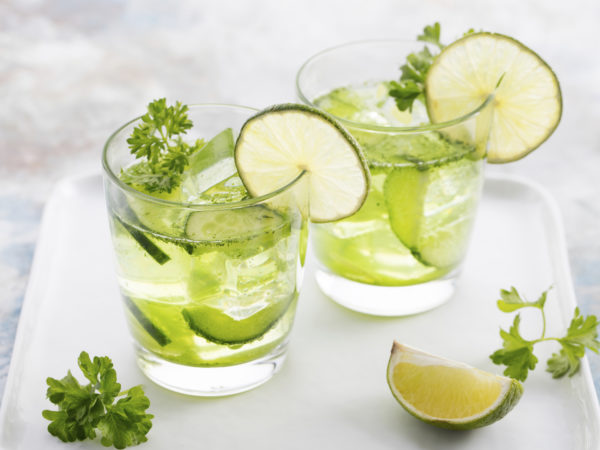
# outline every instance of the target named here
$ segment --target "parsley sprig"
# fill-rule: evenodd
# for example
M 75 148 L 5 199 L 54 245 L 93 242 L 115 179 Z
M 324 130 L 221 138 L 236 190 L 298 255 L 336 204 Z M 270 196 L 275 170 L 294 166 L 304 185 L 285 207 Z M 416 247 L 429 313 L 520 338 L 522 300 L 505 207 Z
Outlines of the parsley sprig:
M 572 376 L 579 371 L 580 359 L 584 356 L 586 347 L 598 354 L 600 347 L 597 328 L 599 323 L 597 317 L 593 315 L 585 317 L 581 315 L 579 308 L 575 308 L 574 315 L 564 337 L 546 337 L 546 319 L 544 308 L 546 302 L 548 290 L 544 291 L 536 301 L 530 302 L 523 300 L 515 288 L 511 286 L 511 290 L 500 290 L 501 299 L 496 302 L 498 307 L 502 312 L 510 313 L 526 307 L 538 308 L 542 317 L 542 331 L 539 339 L 527 340 L 522 337 L 519 330 L 521 320 L 520 313 L 515 316 L 513 323 L 508 332 L 501 328 L 500 335 L 503 341 L 503 348 L 493 353 L 490 357 L 495 364 L 507 366 L 503 374 L 524 382 L 530 370 L 535 370 L 538 360 L 533 351 L 535 344 L 546 341 L 557 341 L 561 347 L 559 352 L 554 354 L 548 359 L 546 371 L 550 372 L 554 378 L 559 378 L 565 375 Z
M 435 58 L 436 54 L 431 51 L 429 46 L 425 46 L 421 51 L 409 54 L 405 64 L 400 67 L 401 71 L 401 76 L 399 81 L 391 81 L 390 86 L 389 95 L 395 98 L 398 109 L 402 111 L 408 110 L 412 111 L 413 102 L 418 98 L 424 101 L 425 84 L 425 80 L 427 73 Z M 423 31 L 417 38 L 417 40 L 436 46 L 440 51 L 445 47 L 440 41 L 441 26 L 437 21 L 435 24 L 426 26 Z
M 425 26 L 422 34 L 418 35 L 417 40 L 432 45 L 423 47 L 422 51 L 411 53 L 407 56 L 405 64 L 400 67 L 401 73 L 399 81 L 391 81 L 389 84 L 389 95 L 395 98 L 396 104 L 399 110 L 403 111 L 408 110 L 412 112 L 413 102 L 418 99 L 425 102 L 425 82 L 427 74 L 438 53 L 437 51 L 432 52 L 431 49 L 437 47 L 437 50 L 442 51 L 446 46 L 440 42 L 441 30 L 441 25 L 437 22 L 432 25 Z M 473 33 L 474 29 L 470 28 L 463 36 Z
M 87 352 L 81 352 L 78 361 L 79 368 L 90 383 L 82 386 L 70 372 L 60 380 L 47 378 L 48 389 L 47 396 L 52 403 L 58 406 L 58 411 L 44 410 L 41 415 L 52 422 L 47 426 L 50 433 L 65 442 L 73 442 L 77 440 L 94 439 L 98 430 L 101 434 L 101 444 L 121 449 L 147 441 L 146 435 L 152 426 L 151 420 L 154 416 L 145 412 L 150 403 L 141 386 L 136 386 L 121 392 L 121 385 L 117 383 L 116 372 L 109 357 L 94 357 L 92 361 Z
M 192 145 L 184 141 L 181 135 L 186 133 L 193 125 L 187 114 L 188 106 L 177 102 L 172 106 L 167 106 L 165 97 L 150 103 L 146 114 L 141 117 L 141 123 L 134 128 L 131 137 L 127 139 L 131 153 L 141 161 L 121 172 L 120 179 L 126 183 L 135 187 L 139 187 L 150 193 L 157 192 L 170 192 L 181 184 L 181 175 L 189 163 L 189 157 L 204 146 L 204 141 L 200 139 L 196 140 Z

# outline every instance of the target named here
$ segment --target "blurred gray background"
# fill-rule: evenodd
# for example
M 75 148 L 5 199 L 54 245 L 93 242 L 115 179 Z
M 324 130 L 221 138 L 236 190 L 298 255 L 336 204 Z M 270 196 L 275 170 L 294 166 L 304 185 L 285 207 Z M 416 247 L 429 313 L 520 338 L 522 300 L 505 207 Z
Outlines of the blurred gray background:
M 562 121 L 554 135 L 543 146 L 522 161 L 502 166 L 489 166 L 489 172 L 507 172 L 533 179 L 549 190 L 558 203 L 563 214 L 577 298 L 585 314 L 600 314 L 600 55 L 597 28 L 600 23 L 600 0 L 549 1 L 545 0 L 368 0 L 238 1 L 178 0 L 0 0 L 0 287 L 0 392 L 3 388 L 43 208 L 54 184 L 64 176 L 100 170 L 100 153 L 106 138 L 123 122 L 143 112 L 149 100 L 161 97 L 186 103 L 225 102 L 260 107 L 295 99 L 294 78 L 301 63 L 318 50 L 348 41 L 371 38 L 415 38 L 426 24 L 441 22 L 443 42 L 450 42 L 470 28 L 503 33 L 517 38 L 541 55 L 552 66 L 562 85 L 564 107 Z M 600 385 L 600 358 L 590 357 L 597 389 Z

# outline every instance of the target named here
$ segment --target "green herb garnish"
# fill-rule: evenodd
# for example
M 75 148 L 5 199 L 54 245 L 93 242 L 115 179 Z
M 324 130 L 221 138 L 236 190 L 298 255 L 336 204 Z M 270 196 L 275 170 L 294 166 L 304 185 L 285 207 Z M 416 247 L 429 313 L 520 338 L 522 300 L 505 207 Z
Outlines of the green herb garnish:
M 409 54 L 406 63 L 400 67 L 402 73 L 399 81 L 391 81 L 390 86 L 389 95 L 395 98 L 398 109 L 402 111 L 407 110 L 412 111 L 413 102 L 418 98 L 424 101 L 425 83 L 426 75 L 436 56 L 426 45 L 421 51 Z M 440 25 L 437 21 L 434 25 L 426 26 L 422 34 L 417 37 L 417 40 L 435 45 L 440 51 L 445 47 L 440 41 L 440 35 L 441 29 Z
M 120 178 L 124 182 L 134 187 L 142 189 L 149 193 L 158 192 L 170 192 L 181 184 L 181 175 L 189 163 L 189 157 L 204 146 L 204 141 L 198 138 L 192 146 L 185 142 L 181 136 L 194 125 L 187 115 L 188 107 L 178 102 L 173 106 L 166 106 L 166 98 L 152 101 L 148 106 L 148 112 L 140 118 L 141 123 L 134 128 L 131 137 L 127 139 L 131 153 L 135 155 L 141 161 L 121 172 Z
M 561 345 L 560 353 L 553 353 L 552 357 L 548 359 L 546 370 L 552 374 L 553 378 L 560 378 L 566 374 L 572 376 L 579 371 L 580 359 L 584 356 L 586 347 L 598 354 L 600 343 L 597 339 L 598 335 L 597 327 L 599 322 L 595 315 L 584 317 L 580 314 L 579 308 L 575 308 L 574 316 L 564 337 L 546 337 L 546 320 L 544 309 L 548 291 L 543 292 L 539 299 L 533 302 L 524 301 L 513 286 L 510 291 L 500 290 L 501 299 L 497 301 L 498 308 L 502 311 L 508 313 L 527 307 L 539 308 L 542 316 L 543 325 L 540 339 L 527 340 L 522 337 L 519 331 L 521 316 L 517 314 L 511 327 L 508 332 L 501 328 L 500 335 L 503 340 L 503 348 L 493 353 L 490 357 L 495 364 L 508 366 L 503 373 L 507 376 L 523 381 L 527 378 L 529 370 L 534 370 L 538 361 L 533 352 L 534 344 L 545 341 L 556 341 Z
M 150 403 L 141 386 L 136 386 L 121 392 L 121 385 L 117 383 L 116 372 L 109 357 L 94 357 L 92 362 L 87 352 L 81 352 L 78 361 L 79 367 L 90 383 L 82 386 L 69 370 L 67 376 L 61 379 L 47 378 L 47 397 L 53 404 L 58 405 L 58 411 L 44 410 L 41 415 L 52 422 L 47 426 L 50 433 L 65 442 L 73 442 L 77 440 L 95 439 L 97 429 L 101 434 L 101 444 L 121 449 L 147 441 L 146 435 L 152 426 L 151 420 L 154 416 L 145 412 Z M 116 397 L 121 397 L 114 403 Z
M 396 104 L 400 111 L 408 110 L 412 112 L 413 103 L 417 99 L 425 102 L 425 84 L 426 76 L 437 55 L 426 46 L 421 51 L 409 54 L 406 63 L 400 67 L 402 73 L 399 81 L 391 81 L 389 84 L 390 88 L 389 95 L 395 98 Z M 425 26 L 422 34 L 418 35 L 417 40 L 431 44 L 438 48 L 440 52 L 446 46 L 440 42 L 441 28 L 440 24 L 437 22 L 432 25 Z M 474 29 L 470 28 L 463 36 L 474 33 Z

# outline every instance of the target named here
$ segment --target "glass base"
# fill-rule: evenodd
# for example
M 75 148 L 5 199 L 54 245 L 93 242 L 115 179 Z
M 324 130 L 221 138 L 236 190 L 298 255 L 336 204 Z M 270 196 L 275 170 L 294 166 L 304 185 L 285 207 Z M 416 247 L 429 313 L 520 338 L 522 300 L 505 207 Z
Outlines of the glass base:
M 281 367 L 285 359 L 287 344 L 283 343 L 268 355 L 254 361 L 233 366 L 217 367 L 198 367 L 182 365 L 161 359 L 141 346 L 135 344 L 138 365 L 145 375 L 157 384 L 169 390 L 189 395 L 209 397 L 224 396 L 243 392 L 254 388 L 268 381 Z
M 452 272 L 444 278 L 414 285 L 400 286 L 387 286 L 371 285 L 350 280 L 318 268 L 316 274 L 316 281 L 323 293 L 337 303 L 349 309 L 362 313 L 378 316 L 402 316 L 414 314 L 430 310 L 448 301 L 455 292 L 458 272 Z

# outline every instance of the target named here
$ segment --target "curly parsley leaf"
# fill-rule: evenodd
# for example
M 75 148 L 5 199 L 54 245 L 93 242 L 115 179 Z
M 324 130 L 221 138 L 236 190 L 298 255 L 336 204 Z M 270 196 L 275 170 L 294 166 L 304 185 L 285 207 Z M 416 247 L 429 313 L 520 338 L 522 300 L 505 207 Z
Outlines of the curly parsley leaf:
M 147 441 L 146 434 L 150 430 L 152 415 L 145 412 L 150 404 L 140 385 L 120 393 L 121 385 L 117 382 L 116 373 L 109 357 L 95 357 L 92 361 L 86 352 L 81 352 L 77 362 L 85 377 L 90 383 L 82 386 L 70 372 L 60 380 L 47 377 L 47 398 L 58 407 L 58 411 L 44 410 L 41 415 L 49 421 L 48 430 L 51 434 L 65 442 L 73 442 L 77 440 L 94 439 L 99 431 L 102 435 L 101 444 L 121 449 Z M 114 400 L 118 397 L 122 397 L 113 405 Z
M 408 110 L 412 111 L 413 102 L 418 98 L 424 99 L 425 83 L 426 75 L 436 56 L 426 45 L 421 51 L 409 54 L 407 57 L 406 63 L 401 66 L 401 76 L 399 81 L 391 81 L 390 86 L 389 95 L 395 98 L 398 109 L 402 111 Z M 417 38 L 417 40 L 434 45 L 441 50 L 445 47 L 440 41 L 440 37 L 441 29 L 440 24 L 436 22 L 435 24 L 426 26 L 421 34 Z
M 104 412 L 99 396 L 90 386 L 81 386 L 69 371 L 66 377 L 60 380 L 47 378 L 48 389 L 47 396 L 51 402 L 59 406 L 59 411 L 44 410 L 41 415 L 51 422 L 48 427 L 48 432 L 66 442 L 72 442 L 76 440 L 94 439 L 96 435 L 95 430 L 97 422 Z
M 122 171 L 120 175 L 121 180 L 135 188 L 139 187 L 149 193 L 158 192 L 170 192 L 180 184 L 181 180 L 181 175 L 177 173 L 173 173 L 166 170 L 159 170 L 153 169 L 148 161 L 143 161 L 129 167 L 128 169 Z
M 98 428 L 102 433 L 101 443 L 105 446 L 112 445 L 118 449 L 122 449 L 128 446 L 132 446 L 147 441 L 146 435 L 152 425 L 151 420 L 152 416 L 144 413 L 151 403 L 145 395 L 141 386 L 136 386 L 126 391 L 127 397 L 118 400 L 115 405 L 107 407 L 106 415 L 101 418 L 98 424 Z
M 598 324 L 598 319 L 592 315 L 583 318 L 578 307 L 575 310 L 574 316 L 567 331 L 567 336 L 561 339 L 561 341 L 572 345 L 589 348 L 597 354 L 600 348 L 600 342 L 597 340 L 598 334 L 597 328 Z
M 538 300 L 534 302 L 528 302 L 523 300 L 515 287 L 511 287 L 510 291 L 502 289 L 500 292 L 501 299 L 497 301 L 497 305 L 500 310 L 504 312 L 511 312 L 526 307 L 536 307 L 540 309 L 544 307 L 548 291 L 544 291 Z
M 561 349 L 559 353 L 554 353 L 548 361 L 546 370 L 552 374 L 553 378 L 559 378 L 565 375 L 572 376 L 579 370 L 580 364 L 580 359 L 584 356 L 586 347 L 598 354 L 600 347 L 600 343 L 597 338 L 598 336 L 598 319 L 594 316 L 583 317 L 580 313 L 579 308 L 576 308 L 573 318 L 568 329 L 565 337 L 558 339 Z
M 579 370 L 580 364 L 580 360 L 584 355 L 584 349 L 577 347 L 572 348 L 567 344 L 563 344 L 559 353 L 553 353 L 552 357 L 548 358 L 546 371 L 551 373 L 553 378 L 560 378 L 565 375 L 572 376 Z
M 391 81 L 390 84 L 389 96 L 395 97 L 397 108 L 402 111 L 408 110 L 412 110 L 412 106 L 414 102 L 423 92 L 423 87 L 418 83 L 412 80 L 406 80 L 401 82 Z
M 181 184 L 181 175 L 189 163 L 189 157 L 204 146 L 204 141 L 200 139 L 196 140 L 192 145 L 184 141 L 181 135 L 186 133 L 194 125 L 187 115 L 188 107 L 177 101 L 175 105 L 167 106 L 165 97 L 151 102 L 148 106 L 148 112 L 141 117 L 139 124 L 134 127 L 131 135 L 127 140 L 131 153 L 141 161 L 122 171 L 120 177 L 122 181 L 136 188 L 142 189 L 149 193 L 158 192 L 170 192 Z
M 437 22 L 432 25 L 425 26 L 422 34 L 418 35 L 417 40 L 431 43 L 437 46 L 441 49 L 444 47 L 440 42 L 441 27 L 439 23 Z
M 493 353 L 490 357 L 495 364 L 508 366 L 504 372 L 505 375 L 518 380 L 523 381 L 527 378 L 529 370 L 535 369 L 538 359 L 533 353 L 533 343 L 524 339 L 520 334 L 519 328 L 520 324 L 520 315 L 516 315 L 513 324 L 509 331 L 500 330 L 500 335 L 503 340 L 503 348 Z
M 511 312 L 526 307 L 533 307 L 539 309 L 542 316 L 543 326 L 540 338 L 532 340 L 525 340 L 519 333 L 520 315 L 516 316 L 508 333 L 500 328 L 500 335 L 503 341 L 503 348 L 493 353 L 490 357 L 495 364 L 506 365 L 505 375 L 524 381 L 527 377 L 529 370 L 534 370 L 538 360 L 533 353 L 534 345 L 543 341 L 557 341 L 561 347 L 559 351 L 552 354 L 547 363 L 546 371 L 551 373 L 554 378 L 559 378 L 565 375 L 572 376 L 579 371 L 581 358 L 585 357 L 585 348 L 599 354 L 600 348 L 600 342 L 598 338 L 598 320 L 596 316 L 592 315 L 585 317 L 581 315 L 579 308 L 575 309 L 574 315 L 564 337 L 545 337 L 546 321 L 544 307 L 546 303 L 548 290 L 544 291 L 536 302 L 528 302 L 522 299 L 516 289 L 512 286 L 511 290 L 500 290 L 501 299 L 497 303 L 499 309 L 504 312 Z

